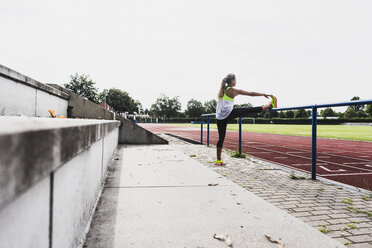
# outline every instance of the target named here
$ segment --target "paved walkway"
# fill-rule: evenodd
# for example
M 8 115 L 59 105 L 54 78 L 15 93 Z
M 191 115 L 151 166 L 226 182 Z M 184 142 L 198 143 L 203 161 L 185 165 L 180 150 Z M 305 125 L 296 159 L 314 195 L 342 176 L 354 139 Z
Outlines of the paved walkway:
M 109 174 L 106 185 L 92 223 L 91 229 L 87 237 L 85 247 L 103 247 L 107 248 L 136 247 L 163 247 L 228 247 L 227 243 L 213 238 L 213 234 L 230 235 L 233 247 L 284 247 L 309 247 L 344 247 L 339 242 L 321 233 L 315 229 L 234 183 L 222 175 L 215 172 L 184 153 L 182 149 L 186 145 L 158 145 L 156 146 L 122 146 L 118 148 L 114 163 L 110 168 Z M 201 146 L 193 146 L 202 149 L 206 148 Z
M 307 177 L 307 179 L 301 180 L 295 180 L 290 178 L 291 170 L 284 168 L 250 157 L 246 159 L 231 158 L 227 151 L 224 151 L 223 156 L 228 163 L 225 167 L 215 166 L 212 161 L 215 156 L 215 148 L 198 145 L 191 145 L 170 136 L 162 135 L 169 140 L 171 145 L 177 149 L 181 150 L 187 155 L 212 169 L 222 175 L 240 185 L 249 191 L 280 208 L 292 215 L 312 226 L 317 230 L 322 229 L 329 236 L 348 246 L 353 248 L 372 247 L 372 196 L 367 192 L 358 192 L 355 188 L 351 189 L 340 184 L 334 184 L 331 182 L 313 181 L 308 179 L 309 175 L 305 174 L 296 174 Z
M 359 142 L 347 140 L 323 138 L 317 137 L 317 174 L 325 178 L 372 191 L 372 142 Z M 312 146 L 311 137 L 253 132 L 242 132 L 242 149 L 243 153 L 277 164 L 292 168 L 305 173 L 311 172 L 311 154 Z M 200 144 L 200 127 L 181 126 L 172 124 L 148 124 L 139 124 L 150 131 L 171 134 L 176 136 L 193 140 Z M 237 150 L 239 139 L 238 130 L 227 130 L 227 134 L 224 143 L 225 148 L 233 150 Z M 218 139 L 218 129 L 210 129 L 210 144 L 216 145 Z M 203 141 L 206 145 L 207 139 L 207 128 L 204 127 Z

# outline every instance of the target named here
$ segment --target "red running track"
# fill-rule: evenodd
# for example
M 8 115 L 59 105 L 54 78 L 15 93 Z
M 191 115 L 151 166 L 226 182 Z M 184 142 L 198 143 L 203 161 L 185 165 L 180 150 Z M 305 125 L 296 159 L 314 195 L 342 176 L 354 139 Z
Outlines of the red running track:
M 317 138 L 317 175 L 332 180 L 372 191 L 372 142 L 362 142 L 343 140 Z M 242 132 L 242 152 L 261 159 L 287 167 L 294 168 L 300 171 L 311 172 L 311 137 L 306 137 L 294 136 L 248 132 Z M 196 141 L 200 142 L 200 129 L 196 128 L 162 124 L 141 124 L 141 126 L 155 133 L 168 133 Z M 238 150 L 238 131 L 232 131 L 228 130 L 225 137 L 224 148 L 234 150 Z M 217 130 L 210 129 L 210 144 L 216 145 L 218 138 Z M 206 143 L 207 135 L 206 128 L 204 128 L 203 137 L 203 143 Z

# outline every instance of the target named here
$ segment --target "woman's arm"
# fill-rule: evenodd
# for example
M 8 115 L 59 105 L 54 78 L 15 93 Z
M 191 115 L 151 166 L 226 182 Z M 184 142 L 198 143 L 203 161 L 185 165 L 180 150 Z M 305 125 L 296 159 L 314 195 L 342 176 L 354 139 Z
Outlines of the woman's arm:
M 233 97 L 233 98 L 238 95 L 242 95 L 255 96 L 263 96 L 267 98 L 273 96 L 269 94 L 260 93 L 256 92 L 250 92 L 239 89 L 232 88 L 231 90 L 227 91 L 227 93 L 226 93 L 229 97 Z M 230 96 L 230 94 L 232 95 L 234 96 Z

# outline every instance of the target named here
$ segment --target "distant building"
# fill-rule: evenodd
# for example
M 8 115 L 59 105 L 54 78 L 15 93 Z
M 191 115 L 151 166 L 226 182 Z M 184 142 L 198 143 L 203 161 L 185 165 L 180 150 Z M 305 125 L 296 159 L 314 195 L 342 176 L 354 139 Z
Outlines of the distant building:
M 103 101 L 98 105 L 101 106 L 103 108 L 104 108 L 110 111 L 114 112 L 114 109 L 104 101 Z

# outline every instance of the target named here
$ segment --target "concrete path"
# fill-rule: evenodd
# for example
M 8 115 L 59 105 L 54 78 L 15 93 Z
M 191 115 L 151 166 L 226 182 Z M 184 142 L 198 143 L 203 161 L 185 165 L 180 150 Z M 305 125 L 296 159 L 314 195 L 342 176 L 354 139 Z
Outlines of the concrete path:
M 167 135 L 162 134 L 163 137 L 167 139 L 172 147 L 183 152 L 197 161 L 209 168 L 231 180 L 242 187 L 306 223 L 317 230 L 320 228 L 326 231 L 326 235 L 346 245 L 350 248 L 372 248 L 372 200 L 372 192 L 364 192 L 354 187 L 337 183 L 333 181 L 326 180 L 319 177 L 318 180 L 310 180 L 310 174 L 303 173 L 278 165 L 249 156 L 245 159 L 231 157 L 232 151 L 223 151 L 222 156 L 228 164 L 222 167 L 209 162 L 215 157 L 216 147 L 201 146 L 197 146 Z M 291 176 L 294 172 L 298 176 L 303 176 L 305 180 L 295 180 Z
M 155 146 L 123 146 L 118 148 L 117 157 L 108 177 L 106 186 L 94 217 L 91 228 L 87 236 L 86 247 L 103 247 L 107 248 L 136 247 L 217 247 L 228 247 L 225 242 L 214 239 L 213 234 L 226 234 L 230 235 L 234 247 L 280 247 L 279 243 L 271 243 L 265 235 L 270 236 L 273 240 L 277 240 L 286 247 L 319 247 L 343 247 L 340 243 L 324 235 L 315 229 L 251 193 L 172 147 L 164 145 Z

